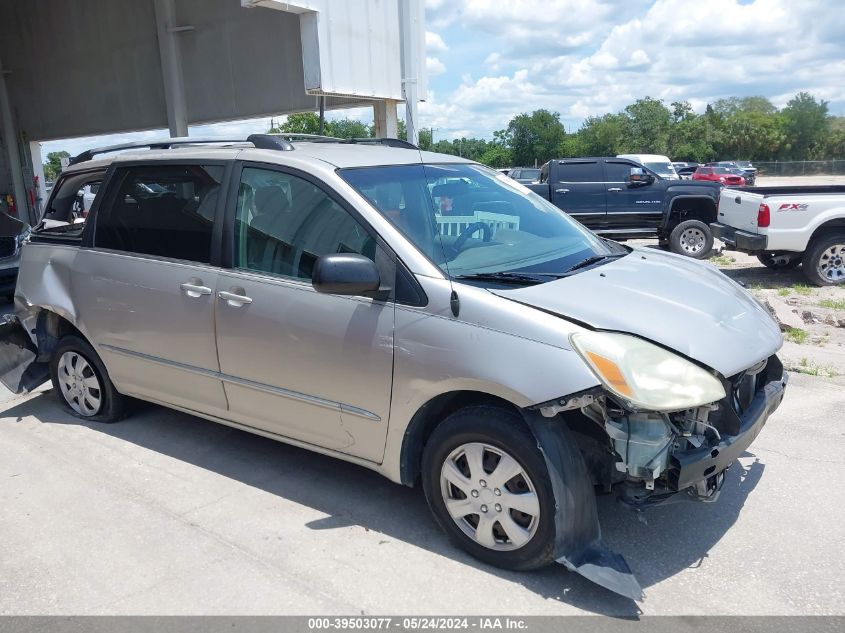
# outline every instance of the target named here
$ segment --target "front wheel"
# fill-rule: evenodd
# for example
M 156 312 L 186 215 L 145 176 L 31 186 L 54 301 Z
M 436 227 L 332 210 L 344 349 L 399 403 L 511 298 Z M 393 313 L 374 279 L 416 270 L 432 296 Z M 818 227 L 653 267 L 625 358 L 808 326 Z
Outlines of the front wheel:
M 811 283 L 818 286 L 824 286 L 839 285 L 845 283 L 845 233 L 834 233 L 817 237 L 809 244 L 802 260 L 802 267 L 804 274 Z
M 714 238 L 709 226 L 700 220 L 686 220 L 679 223 L 671 232 L 669 238 L 669 247 L 672 252 L 696 259 L 701 259 L 707 256 L 713 248 Z
M 50 372 L 53 385 L 66 409 L 75 416 L 88 420 L 109 423 L 117 421 L 125 415 L 127 399 L 115 389 L 100 358 L 88 342 L 76 335 L 67 335 L 60 340 L 55 349 L 50 364 Z
M 437 427 L 426 444 L 423 455 L 422 478 L 426 498 L 437 522 L 454 542 L 481 561 L 502 568 L 517 570 L 536 569 L 554 561 L 555 503 L 547 468 L 533 435 L 516 413 L 490 406 L 474 406 L 457 411 Z

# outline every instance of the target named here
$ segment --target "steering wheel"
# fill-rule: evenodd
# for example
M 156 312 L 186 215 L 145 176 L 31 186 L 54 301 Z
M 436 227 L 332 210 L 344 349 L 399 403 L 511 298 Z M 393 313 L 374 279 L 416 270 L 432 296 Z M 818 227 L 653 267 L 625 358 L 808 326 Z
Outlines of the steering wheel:
M 485 242 L 490 242 L 492 238 L 493 232 L 491 227 L 489 224 L 482 222 L 475 222 L 468 225 L 466 229 L 463 230 L 452 245 L 452 248 L 456 254 L 462 250 L 462 248 L 469 238 L 478 230 L 482 230 L 483 234 L 482 240 Z

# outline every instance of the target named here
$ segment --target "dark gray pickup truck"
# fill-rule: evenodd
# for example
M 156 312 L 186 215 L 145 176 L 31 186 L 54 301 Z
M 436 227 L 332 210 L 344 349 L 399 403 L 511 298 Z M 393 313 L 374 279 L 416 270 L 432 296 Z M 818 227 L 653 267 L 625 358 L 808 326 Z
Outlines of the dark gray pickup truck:
M 636 162 L 619 158 L 600 157 L 556 159 L 548 162 L 542 166 L 538 183 L 525 186 L 547 199 L 598 234 L 618 240 L 656 237 L 673 252 L 695 258 L 704 258 L 712 250 L 713 236 L 708 224 L 715 221 L 721 184 L 715 182 L 665 179 Z

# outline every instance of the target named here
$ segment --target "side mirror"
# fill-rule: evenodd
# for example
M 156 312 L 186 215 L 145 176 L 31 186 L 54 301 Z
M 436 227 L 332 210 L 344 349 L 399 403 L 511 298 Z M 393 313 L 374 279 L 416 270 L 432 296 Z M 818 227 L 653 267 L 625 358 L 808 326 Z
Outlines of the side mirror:
M 312 277 L 312 285 L 319 293 L 346 295 L 363 295 L 378 292 L 380 287 L 380 275 L 374 262 L 363 255 L 342 253 L 320 256 L 314 266 Z
M 648 173 L 644 169 L 637 167 L 631 167 L 628 182 L 631 186 L 641 186 L 650 184 L 654 182 L 654 176 Z

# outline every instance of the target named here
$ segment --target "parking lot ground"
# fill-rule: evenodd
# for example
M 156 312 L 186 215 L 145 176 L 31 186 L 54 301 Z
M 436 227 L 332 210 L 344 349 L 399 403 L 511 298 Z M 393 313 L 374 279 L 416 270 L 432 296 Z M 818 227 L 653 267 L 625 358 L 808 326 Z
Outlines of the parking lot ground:
M 398 486 L 365 469 L 157 406 L 142 406 L 134 416 L 114 425 L 87 423 L 65 413 L 48 387 L 27 396 L 0 394 L 0 614 L 563 614 L 845 614 L 843 580 L 845 529 L 845 429 L 842 411 L 845 379 L 794 374 L 783 404 L 751 447 L 729 471 L 720 500 L 712 504 L 686 502 L 652 510 L 643 521 L 608 497 L 598 499 L 604 539 L 625 556 L 645 589 L 647 599 L 639 605 L 608 592 L 557 565 L 534 573 L 511 573 L 482 565 L 449 544 L 430 516 L 420 490 Z

